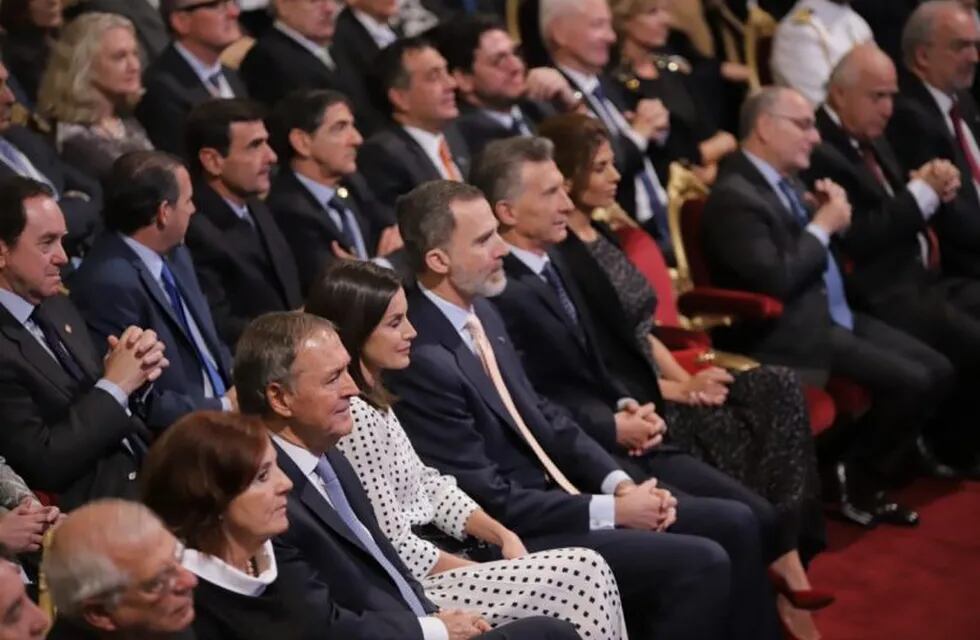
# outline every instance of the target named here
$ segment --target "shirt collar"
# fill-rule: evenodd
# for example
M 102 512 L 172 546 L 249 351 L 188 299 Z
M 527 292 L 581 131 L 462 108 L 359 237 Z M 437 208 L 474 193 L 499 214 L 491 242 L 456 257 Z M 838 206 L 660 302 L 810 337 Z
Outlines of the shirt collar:
M 509 243 L 507 243 L 511 253 L 534 273 L 540 276 L 544 270 L 550 259 L 547 253 L 539 254 L 517 247 Z
M 468 309 L 460 307 L 446 300 L 437 294 L 428 289 L 420 283 L 418 285 L 421 291 L 439 310 L 450 322 L 454 328 L 459 333 L 464 332 L 467 319 L 475 312 L 472 306 Z
M 155 251 L 149 248 L 132 238 L 126 235 L 120 234 L 122 240 L 141 260 L 156 280 L 161 280 L 163 264 L 163 258 Z
M 372 16 L 358 9 L 351 9 L 355 18 L 361 23 L 378 46 L 385 46 L 397 38 L 396 34 L 389 24 L 378 21 Z
M 211 78 L 217 73 L 222 71 L 220 59 L 210 66 L 206 65 L 180 43 L 175 41 L 174 46 L 175 50 L 182 56 L 205 86 L 211 87 Z
M 330 200 L 334 197 L 336 190 L 329 186 L 321 184 L 298 172 L 294 171 L 294 174 L 297 179 L 313 196 L 324 208 Z
M 511 129 L 514 125 L 515 121 L 523 117 L 520 113 L 519 107 L 517 105 L 513 105 L 510 110 L 503 112 L 491 109 L 482 109 L 483 113 L 500 124 L 507 129 Z
M 935 101 L 939 107 L 944 116 L 948 117 L 950 111 L 955 101 L 954 98 L 927 83 L 923 80 L 923 84 Z
M 0 288 L 0 303 L 21 325 L 25 325 L 36 307 L 17 294 L 4 288 Z
M 226 198 L 222 197 L 225 203 L 230 207 L 237 217 L 243 220 L 248 220 L 249 216 L 249 211 L 247 203 L 238 204 Z
M 316 43 L 311 40 L 291 27 L 276 19 L 273 26 L 282 33 L 311 52 L 316 57 L 321 58 L 323 53 L 327 48 Z
M 772 165 L 755 155 L 743 149 L 743 152 L 748 159 L 760 172 L 776 193 L 780 193 L 779 184 L 784 178 Z
M 440 157 L 439 152 L 439 147 L 444 135 L 440 133 L 432 133 L 416 127 L 403 125 L 405 132 L 410 136 L 421 146 L 428 156 L 436 158 Z
M 597 75 L 586 74 L 563 65 L 558 65 L 559 69 L 568 76 L 571 80 L 583 93 L 591 96 L 595 89 L 600 84 Z
M 823 103 L 822 107 L 827 116 L 846 134 L 853 147 L 860 150 L 860 142 L 852 136 L 844 127 L 839 115 L 828 103 Z
M 185 549 L 182 563 L 184 567 L 199 577 L 213 584 L 238 594 L 251 597 L 256 597 L 262 594 L 268 586 L 276 580 L 278 572 L 271 540 L 266 540 L 255 557 L 259 571 L 259 576 L 250 576 L 219 558 L 193 549 Z
M 319 458 L 307 449 L 288 441 L 277 434 L 272 434 L 272 439 L 297 466 L 306 478 L 315 473 Z

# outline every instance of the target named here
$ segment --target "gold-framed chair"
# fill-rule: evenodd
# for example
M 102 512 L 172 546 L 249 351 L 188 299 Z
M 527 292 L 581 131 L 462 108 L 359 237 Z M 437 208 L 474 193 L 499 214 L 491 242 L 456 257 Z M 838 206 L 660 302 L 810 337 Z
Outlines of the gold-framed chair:
M 255 44 L 256 40 L 249 36 L 243 36 L 223 50 L 220 57 L 222 65 L 234 70 L 238 70 L 246 55 Z
M 52 526 L 43 534 L 41 556 L 42 560 L 40 569 L 38 573 L 38 605 L 41 609 L 48 617 L 53 625 L 57 613 L 56 609 L 51 598 L 46 575 L 43 570 L 44 565 L 43 560 L 50 547 L 53 537 L 54 528 Z
M 683 240 L 683 231 L 681 221 L 685 204 L 690 200 L 697 198 L 706 198 L 709 191 L 708 186 L 690 169 L 678 162 L 672 162 L 669 167 L 668 181 L 666 190 L 668 197 L 668 227 L 676 261 L 676 266 L 673 271 L 675 286 L 679 294 L 688 291 L 693 288 L 694 284 L 690 271 L 690 267 Z
M 748 15 L 744 28 L 744 57 L 746 65 L 749 69 L 749 91 L 756 91 L 762 87 L 771 83 L 772 79 L 769 64 L 769 60 L 773 41 L 778 23 L 773 16 L 753 3 L 748 9 Z

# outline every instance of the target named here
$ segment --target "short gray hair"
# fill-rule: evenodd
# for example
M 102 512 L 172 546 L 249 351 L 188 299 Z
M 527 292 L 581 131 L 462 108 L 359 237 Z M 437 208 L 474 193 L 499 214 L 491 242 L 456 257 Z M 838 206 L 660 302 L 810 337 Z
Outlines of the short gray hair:
M 945 11 L 956 11 L 965 12 L 963 6 L 956 0 L 930 0 L 918 6 L 909 17 L 903 29 L 901 37 L 901 45 L 903 57 L 906 67 L 911 70 L 914 65 L 916 52 L 922 47 L 930 43 L 934 34 L 937 17 Z
M 866 55 L 875 55 L 891 64 L 891 60 L 873 41 L 857 45 L 844 55 L 834 67 L 827 82 L 828 91 L 831 87 L 850 88 L 861 82 L 861 72 L 864 68 L 863 63 L 867 61 Z
M 266 390 L 270 384 L 275 383 L 288 387 L 291 381 L 291 370 L 301 342 L 317 331 L 323 331 L 336 336 L 335 326 L 329 320 L 299 311 L 267 313 L 256 318 L 245 328 L 237 344 L 233 372 L 233 376 L 240 410 L 243 414 L 268 415 L 271 410 L 266 397 Z
M 772 86 L 765 86 L 748 96 L 743 103 L 739 115 L 739 135 L 741 140 L 746 140 L 754 131 L 762 114 L 771 110 L 788 89 L 784 87 Z
M 92 598 L 105 597 L 111 600 L 131 584 L 132 578 L 124 568 L 118 566 L 112 556 L 114 550 L 139 545 L 152 534 L 165 528 L 159 518 L 147 507 L 139 503 L 118 499 L 104 499 L 89 503 L 73 511 L 55 530 L 49 546 L 44 554 L 41 570 L 45 577 L 53 603 L 59 612 L 69 617 L 78 617 L 83 604 Z
M 407 260 L 417 274 L 425 271 L 425 255 L 432 249 L 443 247 L 448 243 L 455 228 L 455 219 L 451 206 L 456 201 L 466 202 L 486 197 L 477 187 L 465 183 L 445 180 L 437 180 L 424 183 L 398 198 L 396 205 L 399 231 L 403 239 Z
M 525 137 L 521 136 L 493 141 L 486 146 L 478 158 L 471 172 L 470 182 L 483 191 L 492 206 L 503 200 L 513 199 L 522 188 L 521 179 L 522 169 L 525 163 L 539 163 L 552 160 L 554 145 L 549 139 L 541 137 Z
M 580 5 L 582 0 L 540 0 L 539 9 L 539 27 L 541 35 L 547 49 L 551 47 L 549 34 L 552 23 L 560 16 L 567 15 L 577 10 Z

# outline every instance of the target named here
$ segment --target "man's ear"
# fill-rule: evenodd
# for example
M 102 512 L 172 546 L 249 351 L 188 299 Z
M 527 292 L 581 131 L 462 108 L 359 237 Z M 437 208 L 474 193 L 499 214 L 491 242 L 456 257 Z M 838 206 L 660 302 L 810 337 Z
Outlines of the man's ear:
M 182 11 L 176 11 L 170 14 L 169 19 L 170 27 L 174 36 L 180 37 L 187 34 L 190 28 L 190 22 L 192 19 L 190 12 Z
M 505 229 L 511 228 L 517 225 L 517 214 L 516 209 L 510 201 L 504 200 L 500 200 L 494 206 L 494 213 L 500 224 Z
M 109 633 L 117 631 L 118 627 L 110 614 L 108 609 L 102 602 L 94 601 L 87 601 L 82 604 L 81 613 L 81 619 L 91 627 L 100 631 Z
M 224 157 L 216 149 L 209 147 L 204 147 L 198 151 L 198 159 L 207 177 L 214 177 L 221 176 L 223 172 Z
M 472 73 L 467 73 L 458 69 L 451 72 L 457 84 L 458 89 L 461 93 L 469 95 L 474 92 L 474 77 Z
M 392 106 L 392 110 L 397 113 L 399 112 L 404 113 L 408 111 L 408 102 L 405 89 L 396 88 L 392 87 L 387 92 L 387 96 Z
M 170 219 L 172 209 L 172 205 L 166 201 L 162 201 L 158 206 L 156 213 L 152 222 L 156 229 L 161 230 L 165 229 Z
M 311 134 L 298 128 L 294 128 L 289 131 L 288 138 L 288 142 L 292 148 L 295 155 L 301 158 L 307 158 L 311 156 L 312 138 Z
M 293 414 L 291 407 L 289 390 L 284 384 L 277 382 L 270 382 L 265 390 L 265 399 L 271 411 L 279 417 L 284 418 L 290 418 Z
M 436 248 L 428 251 L 424 257 L 424 262 L 428 270 L 439 275 L 445 276 L 449 273 L 451 266 L 451 262 L 447 253 L 444 249 Z

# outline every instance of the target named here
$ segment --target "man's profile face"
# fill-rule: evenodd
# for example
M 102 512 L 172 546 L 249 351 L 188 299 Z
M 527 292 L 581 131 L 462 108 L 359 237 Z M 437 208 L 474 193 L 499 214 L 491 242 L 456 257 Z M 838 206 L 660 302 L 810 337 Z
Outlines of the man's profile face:
M 321 43 L 329 43 L 333 36 L 335 28 L 335 19 L 339 9 L 338 3 L 334 0 L 279 0 L 276 4 L 276 17 L 288 26 L 314 42 Z
M 230 125 L 230 141 L 228 154 L 221 161 L 221 181 L 234 193 L 244 198 L 254 197 L 269 191 L 271 171 L 278 157 L 269 145 L 269 136 L 262 120 L 249 122 L 235 122 Z
M 524 162 L 521 172 L 521 189 L 513 204 L 515 221 L 514 228 L 518 235 L 522 236 L 540 249 L 544 250 L 563 241 L 567 235 L 567 220 L 574 207 L 564 187 L 564 178 L 554 161 L 550 160 L 544 162 Z
M 23 205 L 26 216 L 26 225 L 18 238 L 10 245 L 0 240 L 0 286 L 13 292 L 34 305 L 62 291 L 61 268 L 69 261 L 61 242 L 67 232 L 64 216 L 54 199 L 44 194 L 25 199 Z
M 14 564 L 4 560 L 0 562 L 0 640 L 31 640 L 44 638 L 50 622 L 48 616 L 27 596 L 19 570 Z
M 782 90 L 779 98 L 770 110 L 762 114 L 759 125 L 765 129 L 765 141 L 771 152 L 777 169 L 789 173 L 800 171 L 809 167 L 812 150 L 820 141 L 820 136 L 816 126 L 813 109 L 803 96 L 793 90 Z
M 598 73 L 608 64 L 610 47 L 616 42 L 616 36 L 612 26 L 612 20 L 610 10 L 606 0 L 581 0 L 576 13 L 558 17 L 552 25 L 553 38 L 559 46 L 563 48 L 581 65 L 594 73 Z
M 455 289 L 467 297 L 481 296 L 490 297 L 501 294 L 506 285 L 506 276 L 504 272 L 502 258 L 509 252 L 498 232 L 498 223 L 487 201 L 483 197 L 467 201 L 459 200 L 452 202 L 451 206 L 455 220 L 455 227 L 445 249 L 450 266 L 448 278 Z
M 437 50 L 431 47 L 409 50 L 403 53 L 403 66 L 409 78 L 408 86 L 404 88 L 393 88 L 389 93 L 394 95 L 398 109 L 422 123 L 440 125 L 448 122 L 459 115 L 455 96 L 456 82 L 448 72 L 445 59 Z
M 894 96 L 898 93 L 898 84 L 896 71 L 890 60 L 883 57 L 866 65 L 859 72 L 858 81 L 849 86 L 831 90 L 839 116 L 850 134 L 861 140 L 871 140 L 882 136 L 893 113 Z
M 481 34 L 478 48 L 474 52 L 472 72 L 462 74 L 461 86 L 466 92 L 474 94 L 481 103 L 498 108 L 508 108 L 524 95 L 527 88 L 525 80 L 526 72 L 525 64 L 517 52 L 517 47 L 507 32 L 499 29 L 492 29 Z
M 974 17 L 966 11 L 954 7 L 949 10 L 941 11 L 937 16 L 930 41 L 919 50 L 918 60 L 923 69 L 925 80 L 940 90 L 947 93 L 968 89 L 972 86 L 978 60 L 977 46 L 980 36 Z
M 171 23 L 181 39 L 197 43 L 213 50 L 220 51 L 241 38 L 241 31 L 238 20 L 240 10 L 237 0 L 227 0 L 223 2 L 205 4 L 204 0 L 184 0 L 178 4 L 178 10 L 171 15 Z
M 342 102 L 326 107 L 320 126 L 310 135 L 310 155 L 321 169 L 321 173 L 326 177 L 349 176 L 357 171 L 357 151 L 363 140 L 355 125 L 354 117 L 348 105 Z

